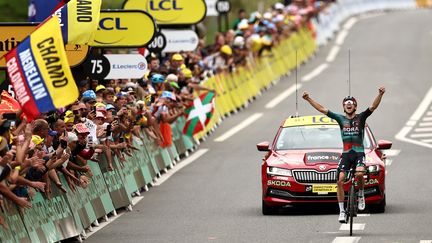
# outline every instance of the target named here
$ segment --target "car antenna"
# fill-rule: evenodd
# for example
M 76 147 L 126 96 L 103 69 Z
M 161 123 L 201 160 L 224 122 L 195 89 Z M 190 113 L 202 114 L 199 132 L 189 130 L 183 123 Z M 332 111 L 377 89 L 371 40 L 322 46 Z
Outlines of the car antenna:
M 295 77 L 296 85 L 295 83 L 296 87 L 295 85 L 296 89 L 295 87 L 296 93 L 296 117 L 298 117 L 298 90 L 297 86 L 298 80 L 298 49 L 296 49 L 296 62 L 295 60 L 296 66 L 295 73 L 296 79 Z
M 349 96 L 351 96 L 351 85 L 350 78 L 351 74 L 350 65 L 350 58 L 351 48 L 349 48 L 348 53 L 348 66 L 349 64 L 348 71 L 348 86 Z

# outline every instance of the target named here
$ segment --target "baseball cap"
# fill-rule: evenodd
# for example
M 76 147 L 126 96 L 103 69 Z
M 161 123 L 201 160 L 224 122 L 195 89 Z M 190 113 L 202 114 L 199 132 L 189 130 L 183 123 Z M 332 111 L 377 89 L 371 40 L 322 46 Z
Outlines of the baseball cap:
M 190 69 L 186 68 L 187 69 L 183 69 L 182 72 L 184 74 L 185 78 L 192 78 L 192 71 Z
M 104 114 L 102 112 L 98 111 L 96 113 L 96 118 L 106 118 Z
M 96 102 L 96 95 L 94 91 L 92 90 L 88 90 L 83 93 L 81 101 L 84 103 L 92 102 Z
M 49 130 L 48 135 L 52 137 L 53 137 L 57 136 L 58 132 L 53 130 Z
M 103 85 L 98 85 L 95 90 L 96 90 L 96 92 L 104 90 L 106 90 L 106 87 Z
M 178 89 L 180 89 L 179 85 L 177 84 L 179 83 L 172 81 L 174 82 L 171 82 L 169 83 L 171 87 Z
M 227 55 L 232 55 L 232 50 L 230 46 L 228 45 L 224 45 L 220 48 L 220 52 L 221 52 Z
M 90 133 L 88 128 L 87 127 L 84 123 L 79 123 L 75 125 L 75 129 L 78 133 L 82 134 L 80 133 Z
M 167 74 L 166 80 L 169 82 L 177 82 L 178 80 L 178 79 L 177 75 L 173 74 L 169 74 L 168 76 Z
M 163 91 L 161 97 L 161 98 L 165 98 L 172 99 L 170 100 L 176 101 L 176 97 L 175 96 L 172 92 L 168 91 Z
M 34 145 L 38 145 L 44 142 L 44 138 L 42 138 L 38 135 L 32 135 L 31 141 L 32 141 Z
M 106 110 L 117 109 L 111 104 L 107 104 L 106 106 Z
M 119 91 L 116 95 L 117 98 L 119 98 L 127 96 L 127 93 L 122 91 L 120 93 Z
M 78 139 L 77 135 L 73 132 L 68 132 L 68 143 L 75 141 L 78 141 Z
M 135 93 L 135 89 L 132 87 L 127 87 L 125 90 L 125 92 L 129 93 L 127 94 L 134 93 Z
M 177 61 L 182 61 L 183 59 L 182 55 L 181 55 L 177 53 L 178 54 L 174 54 L 172 57 L 172 60 Z

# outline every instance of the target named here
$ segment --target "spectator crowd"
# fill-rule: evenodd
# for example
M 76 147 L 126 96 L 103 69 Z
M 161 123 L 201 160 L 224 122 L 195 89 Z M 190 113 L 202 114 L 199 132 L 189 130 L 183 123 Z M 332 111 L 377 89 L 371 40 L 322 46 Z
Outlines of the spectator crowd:
M 152 53 L 147 56 L 148 64 L 148 71 L 142 79 L 132 80 L 125 79 L 113 80 L 82 80 L 77 83 L 80 95 L 76 102 L 63 109 L 40 115 L 38 119 L 28 122 L 24 114 L 17 112 L 0 114 L 0 207 L 4 198 L 12 201 L 20 208 L 28 208 L 32 206 L 30 202 L 36 191 L 41 192 L 48 200 L 52 195 L 52 186 L 56 187 L 64 193 L 74 193 L 76 187 L 87 188 L 93 175 L 87 161 L 101 162 L 101 156 L 105 156 L 108 170 L 114 170 L 113 161 L 116 156 L 121 163 L 126 163 L 126 157 L 130 156 L 139 148 L 134 147 L 133 139 L 144 139 L 145 135 L 161 147 L 169 147 L 172 143 L 171 125 L 177 118 L 185 115 L 185 109 L 199 92 L 212 91 L 203 85 L 208 77 L 225 72 L 235 72 L 239 66 L 245 66 L 300 29 L 306 27 L 313 30 L 310 20 L 331 1 L 294 0 L 288 5 L 277 3 L 264 13 L 254 12 L 248 15 L 244 10 L 240 10 L 232 28 L 224 33 L 217 33 L 213 44 L 206 46 L 202 39 L 195 51 L 176 53 L 164 56 Z M 59 174 L 63 174 L 66 179 L 67 187 L 59 180 Z M 5 220 L 0 217 L 0 224 L 6 227 Z

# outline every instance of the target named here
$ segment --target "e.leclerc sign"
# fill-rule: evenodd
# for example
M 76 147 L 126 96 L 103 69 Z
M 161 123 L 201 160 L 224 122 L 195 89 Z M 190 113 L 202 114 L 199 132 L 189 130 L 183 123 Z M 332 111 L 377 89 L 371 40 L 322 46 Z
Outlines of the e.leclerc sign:
M 195 24 L 201 21 L 205 18 L 207 9 L 206 4 L 204 0 L 126 0 L 123 5 L 123 9 L 137 9 L 145 11 L 149 13 L 155 20 L 158 25 L 190 25 Z
M 156 25 L 152 17 L 146 12 L 138 10 L 102 10 L 101 12 L 99 24 L 93 42 L 90 43 L 91 46 L 100 47 L 121 47 L 125 48 L 132 47 L 143 47 L 152 41 L 156 32 Z

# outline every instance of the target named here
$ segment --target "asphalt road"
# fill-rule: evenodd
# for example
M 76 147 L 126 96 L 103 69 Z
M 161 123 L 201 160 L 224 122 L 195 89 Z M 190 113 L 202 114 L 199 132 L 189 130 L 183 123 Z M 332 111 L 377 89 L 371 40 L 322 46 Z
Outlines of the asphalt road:
M 265 216 L 261 215 L 260 167 L 263 154 L 257 151 L 255 146 L 258 142 L 272 140 L 278 126 L 283 119 L 296 113 L 295 93 L 272 109 L 266 109 L 265 105 L 295 83 L 294 75 L 285 78 L 261 96 L 245 110 L 225 120 L 222 124 L 198 149 L 210 149 L 197 160 L 175 174 L 162 184 L 143 193 L 144 197 L 134 208 L 133 212 L 125 214 L 88 238 L 87 242 L 287 242 L 357 242 L 432 242 L 432 165 L 430 156 L 432 148 L 399 140 L 394 137 L 403 129 L 426 95 L 432 83 L 432 10 L 413 10 L 360 16 L 350 30 L 334 61 L 326 62 L 327 55 L 335 45 L 334 41 L 318 51 L 316 56 L 298 70 L 302 87 L 298 94 L 307 89 L 312 97 L 333 111 L 342 112 L 341 100 L 348 92 L 348 49 L 351 49 L 351 91 L 359 103 L 359 112 L 371 104 L 378 91 L 379 86 L 384 85 L 387 90 L 380 106 L 368 120 L 377 140 L 384 139 L 393 141 L 393 154 L 389 157 L 392 162 L 387 168 L 387 211 L 383 214 L 373 214 L 356 218 L 355 222 L 363 225 L 365 229 L 355 231 L 355 238 L 339 238 L 349 236 L 347 231 L 341 230 L 337 218 L 337 206 L 286 210 L 279 216 Z M 262 117 L 223 142 L 214 142 L 216 138 L 256 113 L 263 113 Z M 301 78 L 323 63 L 328 63 L 328 68 L 309 82 L 302 82 Z M 317 114 L 304 100 L 299 99 L 298 106 L 300 115 Z M 426 104 L 427 112 L 418 113 L 423 120 L 432 109 L 431 104 Z

